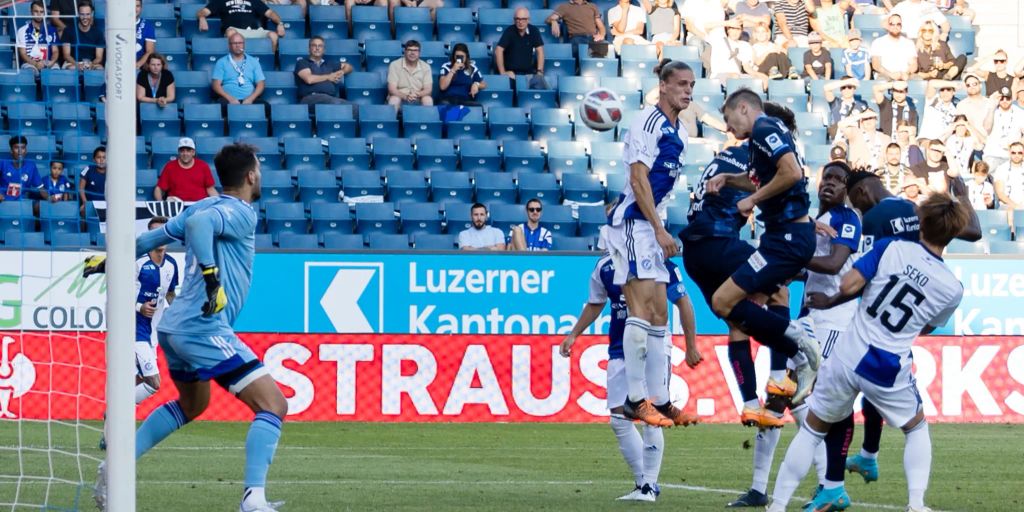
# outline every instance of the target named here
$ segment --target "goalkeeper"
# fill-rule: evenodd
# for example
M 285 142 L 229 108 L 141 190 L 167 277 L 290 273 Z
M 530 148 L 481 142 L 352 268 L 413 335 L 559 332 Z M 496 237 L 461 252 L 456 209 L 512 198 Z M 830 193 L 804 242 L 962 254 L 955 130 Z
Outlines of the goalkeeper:
M 261 182 L 260 165 L 256 157 L 256 148 L 238 143 L 224 146 L 215 157 L 215 164 L 225 194 L 198 202 L 160 228 L 143 234 L 137 239 L 136 250 L 138 256 L 174 240 L 183 241 L 187 250 L 182 292 L 166 312 L 160 324 L 158 340 L 164 352 L 173 382 L 180 396 L 154 410 L 138 429 L 136 437 L 136 459 L 202 413 L 209 403 L 211 379 L 234 395 L 256 413 L 245 442 L 244 489 L 239 512 L 274 512 L 277 505 L 268 503 L 265 496 L 266 477 L 280 437 L 282 421 L 287 412 L 287 403 L 276 383 L 250 348 L 234 334 L 232 326 L 242 307 L 250 286 L 255 252 L 256 213 L 251 204 L 259 198 Z M 96 504 L 104 511 L 106 503 L 106 463 L 100 464 L 95 492 Z

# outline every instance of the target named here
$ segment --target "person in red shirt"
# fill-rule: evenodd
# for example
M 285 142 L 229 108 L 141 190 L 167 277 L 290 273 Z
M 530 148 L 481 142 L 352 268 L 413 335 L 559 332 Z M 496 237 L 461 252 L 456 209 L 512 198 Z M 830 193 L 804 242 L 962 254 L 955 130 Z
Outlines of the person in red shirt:
M 210 167 L 206 162 L 195 157 L 196 152 L 194 140 L 188 137 L 184 137 L 179 140 L 178 154 L 177 158 L 168 162 L 163 168 L 154 191 L 154 198 L 159 201 L 171 198 L 176 198 L 185 202 L 198 201 L 207 197 L 218 195 Z

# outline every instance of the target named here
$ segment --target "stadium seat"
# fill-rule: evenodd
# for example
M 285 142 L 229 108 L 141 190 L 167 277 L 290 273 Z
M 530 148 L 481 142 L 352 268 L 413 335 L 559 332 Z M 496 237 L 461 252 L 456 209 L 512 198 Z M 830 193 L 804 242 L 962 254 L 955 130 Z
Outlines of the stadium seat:
M 309 26 L 311 35 L 317 35 L 326 39 L 345 39 L 348 37 L 349 29 L 345 10 L 343 5 L 325 5 L 313 4 L 308 7 Z
M 278 44 L 278 56 L 281 70 L 286 71 L 293 70 L 297 61 L 308 56 L 308 50 L 309 38 L 295 38 L 287 37 L 279 39 Z M 314 10 L 311 5 L 310 11 Z
M 435 170 L 451 170 L 457 168 L 458 158 L 453 141 L 446 139 L 423 138 L 416 142 L 416 168 L 422 170 L 430 171 Z
M 323 237 L 326 245 L 326 234 L 351 234 L 354 229 L 354 221 L 349 205 L 343 203 L 333 202 L 318 202 L 312 204 L 310 208 L 310 219 L 312 232 Z
M 610 143 L 594 144 L 591 145 L 591 171 L 596 174 L 603 175 L 624 172 L 621 160 L 624 148 L 624 143 L 620 142 L 608 142 Z
M 184 105 L 184 133 L 197 140 L 202 138 L 211 137 L 221 137 L 226 135 L 226 129 L 224 121 L 222 107 L 218 104 L 210 104 L 188 103 Z
M 272 42 L 266 37 L 256 38 L 247 39 L 245 47 L 246 54 L 257 59 L 261 62 L 261 66 L 265 72 L 271 71 L 275 69 L 275 55 Z
M 427 173 L 425 171 L 392 169 L 385 172 L 385 176 L 387 184 L 387 200 L 394 203 L 407 202 L 426 202 L 429 197 L 430 191 L 427 179 Z
M 693 89 L 693 101 L 697 101 L 703 106 L 706 111 L 713 111 L 718 109 L 724 102 L 724 95 L 721 82 L 717 80 L 705 79 L 697 79 Z
M 947 252 L 950 254 L 973 254 L 975 255 L 986 254 L 988 249 L 987 242 L 983 240 L 975 242 L 968 242 L 963 240 L 953 239 L 947 247 Z
M 342 191 L 346 200 L 373 198 L 379 201 L 384 199 L 385 189 L 379 171 L 353 170 L 345 170 L 341 172 Z
M 14 73 L 0 73 L 0 100 L 9 104 L 21 102 L 34 102 L 37 98 L 37 90 L 35 77 L 32 71 L 25 70 Z
M 580 173 L 589 173 L 589 159 L 583 142 L 565 141 L 553 141 L 548 144 L 547 160 L 549 171 L 559 177 L 565 174 Z
M 476 39 L 475 35 L 477 26 L 472 10 L 468 8 L 446 8 L 436 10 L 437 41 L 445 43 L 465 41 Z
M 253 104 L 249 105 L 241 104 L 232 104 L 227 106 L 227 115 L 228 135 L 238 138 L 265 137 L 269 135 L 269 124 L 264 105 Z
M 87 165 L 91 162 L 93 151 L 102 144 L 100 137 L 93 135 L 72 135 L 68 134 L 63 137 L 62 144 L 62 149 L 63 159 L 65 163 L 65 175 L 77 186 L 77 182 L 73 182 L 77 175 L 77 171 L 76 167 L 80 166 Z M 140 148 L 145 152 L 145 144 Z M 147 162 L 150 157 L 146 154 Z M 44 169 L 40 169 L 41 174 Z
M 59 160 L 59 153 L 57 145 L 56 137 L 52 135 L 27 135 L 27 151 L 24 159 L 34 162 L 40 170 L 42 175 L 45 175 L 48 169 L 50 160 Z M 8 147 L 6 140 L 0 147 Z
M 546 0 L 509 0 L 509 7 L 517 8 L 521 6 L 527 7 L 530 12 L 530 24 L 536 27 L 537 31 L 541 36 L 546 48 L 550 45 L 560 43 L 559 39 L 554 37 L 550 32 L 550 27 L 546 20 L 555 11 L 552 9 L 545 8 Z M 552 7 L 556 6 L 552 2 Z
M 684 208 L 676 206 L 669 206 L 666 210 L 666 228 L 671 235 L 675 236 L 687 225 L 687 214 L 688 210 Z
M 35 231 L 35 219 L 32 210 L 32 201 L 7 201 L 5 202 L 0 202 L 0 236 L 8 236 L 7 234 L 12 231 L 17 232 Z
M 524 205 L 500 203 L 489 205 L 489 210 L 490 224 L 499 230 L 507 236 L 511 229 L 514 225 L 523 223 L 526 219 L 526 213 Z M 449 233 L 453 232 L 449 229 Z
M 442 65 L 449 61 L 447 47 L 444 42 L 428 40 L 429 41 L 420 41 L 421 45 L 421 52 L 420 59 L 428 63 L 435 74 L 438 73 Z M 439 89 L 438 76 L 434 75 L 435 91 Z
M 187 43 L 185 38 L 170 36 L 168 37 L 157 37 L 155 50 L 165 56 L 167 63 L 167 69 L 174 73 L 176 78 L 179 72 L 188 70 L 189 66 Z
M 59 102 L 75 102 L 80 100 L 79 89 L 79 76 L 76 70 L 43 69 L 40 73 L 40 82 L 42 94 L 44 99 L 52 104 Z
M 476 194 L 474 199 L 478 202 L 489 204 L 508 203 L 516 203 L 517 188 L 512 174 L 503 172 L 480 171 L 474 174 L 474 182 Z
M 480 8 L 477 12 L 479 35 L 479 40 L 493 47 L 498 43 L 506 28 L 513 24 L 514 13 L 514 9 L 509 8 L 505 9 L 499 8 Z M 475 54 L 472 52 L 469 54 L 476 58 Z
M 50 133 L 49 121 L 46 110 L 46 104 L 39 102 L 32 102 L 30 103 L 13 103 L 7 105 L 7 110 L 8 126 L 11 133 L 26 135 L 42 135 Z
M 315 125 L 317 137 L 328 140 L 340 137 L 353 138 L 356 134 L 356 122 L 353 113 L 353 105 L 337 105 L 317 104 L 314 109 Z
M 641 82 L 639 78 L 623 77 L 601 77 L 598 84 L 617 93 L 618 98 L 627 109 L 636 109 L 640 108 L 643 102 L 643 94 L 641 91 Z
M 519 202 L 524 203 L 532 199 L 536 199 L 540 201 L 545 205 L 555 205 L 561 203 L 562 190 L 553 174 L 547 173 L 522 173 L 518 175 Z
M 383 203 L 360 203 L 356 204 L 355 210 L 356 232 L 365 235 L 372 233 L 384 233 L 393 234 L 398 232 L 399 224 L 395 209 L 394 203 L 388 202 Z
M 662 57 L 685 62 L 693 69 L 698 80 L 702 75 L 703 66 L 699 54 L 699 48 L 695 46 L 689 46 L 682 45 L 678 46 L 666 46 L 663 48 Z
M 261 189 L 261 203 L 268 205 L 272 203 L 283 202 L 289 203 L 294 201 L 296 195 L 290 171 L 262 170 Z
M 443 228 L 441 211 L 439 203 L 415 202 L 407 202 L 398 204 L 400 216 L 401 231 L 408 235 L 417 236 L 423 234 L 440 234 Z
M 558 84 L 556 75 L 549 76 L 545 75 L 545 79 L 549 85 L 549 89 L 529 89 L 529 82 L 531 77 L 520 75 L 516 77 L 515 83 L 517 99 L 517 106 L 526 110 L 531 111 L 537 108 L 558 108 Z
M 619 61 L 614 55 L 614 51 L 609 51 L 607 56 L 603 57 L 590 57 L 587 45 L 579 45 L 578 55 L 579 57 L 579 75 L 585 77 L 612 77 L 619 76 Z
M 176 104 L 170 104 L 164 107 L 154 103 L 144 103 L 139 105 L 139 117 L 142 128 L 142 133 L 145 137 L 150 138 L 157 136 L 180 136 L 182 132 L 181 120 L 179 118 Z
M 312 137 L 312 122 L 310 118 L 308 105 L 299 104 L 276 104 L 271 106 L 271 120 L 273 133 L 275 137 L 284 138 L 303 137 L 305 138 Z
M 364 52 L 366 64 L 366 71 L 386 75 L 389 65 L 396 60 L 403 59 L 403 45 L 400 41 L 388 39 L 372 40 L 366 42 Z
M 211 38 L 222 33 L 220 18 L 211 17 L 207 17 L 208 31 L 202 33 L 198 29 L 198 25 L 197 14 L 199 10 L 206 6 L 202 3 L 186 3 L 182 2 L 180 6 L 181 35 L 188 40 L 207 38 Z
M 501 169 L 502 163 L 501 149 L 498 141 L 489 140 L 466 139 L 460 142 L 459 147 L 460 163 L 459 168 L 463 171 L 471 172 Z M 453 166 L 448 169 L 454 169 Z
M 348 100 L 361 106 L 368 105 L 375 105 L 380 106 L 384 105 L 386 97 L 386 86 L 380 74 L 368 72 L 352 72 L 346 76 L 345 83 L 346 97 Z
M 407 250 L 411 249 L 410 239 L 407 234 L 391 234 L 374 232 L 369 234 L 367 237 L 369 250 Z
M 89 233 L 85 233 L 77 232 L 73 233 L 67 232 L 55 232 L 50 245 L 53 250 L 78 250 L 91 247 L 91 239 Z
M 272 235 L 265 233 L 255 233 L 255 246 L 257 250 L 270 249 L 274 248 Z
M 621 64 L 621 76 L 639 79 L 641 77 L 652 75 L 653 68 L 658 64 L 657 47 L 653 45 L 623 45 L 620 56 Z
M 545 58 L 545 77 L 552 76 L 558 77 L 559 80 L 563 77 L 576 75 L 577 59 L 573 56 L 571 44 L 555 43 L 557 44 L 545 44 L 544 48 Z
M 152 165 L 154 167 L 162 169 L 167 162 L 177 157 L 179 137 L 166 136 L 168 137 L 154 137 L 151 143 Z M 92 156 L 91 148 L 86 155 L 86 160 L 91 160 Z M 202 138 L 197 141 L 197 146 L 201 145 Z M 143 144 L 141 147 L 144 151 L 145 148 Z M 148 164 L 141 167 L 148 167 Z M 137 145 L 137 149 L 141 146 Z
M 295 78 L 292 71 L 265 71 L 265 88 L 262 98 L 265 102 L 273 106 L 280 105 L 291 105 L 296 103 L 297 99 L 297 87 L 295 82 Z
M 313 234 L 282 233 L 279 238 L 278 247 L 282 249 L 299 250 L 314 250 L 319 248 L 319 244 L 317 236 Z
M 331 171 L 340 172 L 344 170 L 364 170 L 369 168 L 370 162 L 370 153 L 365 139 L 359 138 L 333 138 L 329 140 L 328 149 Z
M 457 239 L 455 234 L 418 234 L 413 237 L 414 244 L 414 248 L 418 250 L 452 250 L 457 249 Z
M 278 14 L 286 28 L 287 33 L 291 34 L 304 35 L 306 30 L 306 16 L 303 11 L 303 6 L 295 4 L 273 4 L 272 10 Z
M 365 247 L 365 241 L 363 236 L 359 234 L 326 233 L 323 238 L 324 248 L 338 250 L 363 250 Z
M 490 54 L 490 48 L 487 43 L 480 41 L 464 41 L 468 48 L 469 54 L 477 68 L 483 73 L 488 72 L 492 69 L 492 60 Z
M 174 72 L 176 89 L 176 102 L 180 104 L 198 103 L 203 104 L 207 104 L 212 102 L 212 92 L 210 86 L 210 75 L 208 71 L 194 71 L 178 71 Z
M 158 182 L 158 171 L 155 169 L 136 169 L 136 199 L 148 201 L 154 199 L 154 190 Z
M 605 176 L 605 181 L 607 193 L 606 202 L 611 202 L 615 201 L 623 190 L 627 179 L 627 174 L 623 173 L 619 173 L 615 174 L 609 174 Z
M 592 77 L 572 76 L 559 76 L 558 87 L 559 103 L 560 107 L 574 112 L 578 107 L 579 103 L 583 100 L 584 94 L 597 87 L 598 81 L 596 77 Z
M 540 224 L 549 230 L 555 235 L 568 236 L 576 236 L 577 228 L 577 220 L 574 218 L 571 207 L 563 205 L 552 205 L 545 208 L 541 219 Z
M 788 107 L 795 112 L 807 111 L 807 100 L 806 81 L 802 80 L 773 80 L 769 82 L 768 92 L 768 96 L 771 101 L 784 105 Z
M 1005 254 L 1020 255 L 1024 254 L 1024 241 L 992 240 L 988 240 L 989 249 L 991 254 Z
M 687 147 L 687 162 L 697 165 L 705 165 L 714 159 L 716 146 L 709 144 L 689 144 Z
M 242 139 L 238 139 L 254 146 L 258 149 L 257 156 L 263 167 L 275 169 L 280 167 L 281 161 L 281 149 L 279 139 L 275 137 L 249 137 Z
M 600 228 L 607 224 L 607 218 L 604 206 L 584 206 L 580 205 L 577 210 L 578 216 L 579 232 L 580 236 L 591 237 L 598 236 L 600 232 Z
M 374 168 L 378 170 L 397 169 L 410 169 L 414 167 L 413 145 L 411 140 L 404 138 L 379 138 L 373 143 L 374 155 Z
M 511 82 L 506 75 L 483 74 L 484 81 L 487 85 L 486 89 L 482 91 L 477 95 L 476 100 L 489 110 L 492 107 L 505 107 L 513 105 L 513 91 Z
M 532 139 L 539 141 L 569 141 L 573 140 L 573 125 L 570 119 L 570 112 L 566 109 L 554 109 L 540 108 L 532 110 L 530 115 Z
M 593 130 L 585 124 L 581 122 L 574 123 L 575 141 L 582 142 L 587 147 L 593 147 L 605 144 L 615 143 L 615 128 L 603 131 Z
M 581 173 L 582 174 L 564 174 L 562 177 L 562 187 L 564 199 L 568 201 L 572 201 L 582 203 L 603 203 L 606 193 L 598 175 Z
M 446 230 L 449 234 L 457 237 L 459 232 L 472 226 L 471 213 L 471 207 L 472 203 L 466 202 L 453 201 L 445 203 L 445 214 L 447 227 Z
M 105 75 L 105 71 L 101 70 L 85 70 L 87 71 L 81 72 L 84 92 L 82 98 L 98 98 L 105 95 L 106 91 Z
M 543 172 L 545 168 L 546 160 L 539 143 L 534 141 L 514 140 L 508 140 L 503 143 L 504 163 L 505 172 L 516 173 Z
M 402 119 L 402 125 L 404 136 L 418 142 L 423 139 L 439 139 L 442 135 L 442 123 L 439 116 L 437 108 L 432 106 L 412 105 L 404 105 L 401 107 Z
M 388 15 L 388 11 L 387 7 L 368 6 L 357 6 L 352 7 L 352 37 L 361 43 L 365 43 L 369 40 L 387 39 L 391 39 L 391 27 Z
M 80 232 L 79 206 L 76 202 L 68 201 L 54 203 L 44 202 L 39 203 L 39 214 L 41 231 L 44 235 L 44 239 L 48 243 L 52 240 L 54 233 L 62 232 L 75 233 Z
M 366 105 L 359 108 L 359 119 L 360 135 L 371 142 L 377 137 L 397 138 L 399 133 L 399 123 L 394 109 L 389 105 Z
M 551 251 L 577 251 L 588 252 L 592 251 L 593 238 L 585 236 L 576 237 L 574 236 L 553 236 Z
M 430 10 L 416 7 L 407 7 L 399 6 L 394 9 L 395 39 L 403 43 L 411 39 L 415 39 L 419 41 L 432 40 L 434 36 L 434 21 L 431 17 Z
M 293 174 L 303 170 L 315 170 L 322 171 L 327 168 L 326 156 L 324 152 L 322 141 L 318 138 L 292 137 L 283 138 L 283 151 L 285 168 L 289 169 Z
M 336 178 L 332 173 L 314 170 L 305 170 L 297 173 L 298 178 L 297 182 L 299 194 L 299 200 L 303 202 L 308 208 L 312 203 L 319 202 L 334 202 L 338 200 L 338 196 L 339 188 L 337 184 Z
M 487 126 L 483 116 L 483 109 L 480 107 L 469 107 L 469 113 L 464 117 L 457 121 L 450 121 L 446 123 L 446 138 L 459 140 L 468 139 L 487 139 Z
M 271 234 L 275 240 L 279 240 L 280 234 L 285 233 L 304 234 L 308 232 L 308 223 L 303 203 L 297 202 L 279 202 L 266 205 L 266 214 L 265 218 L 267 227 L 267 232 Z
M 175 5 L 171 3 L 144 3 L 142 7 L 141 17 L 153 25 L 156 38 L 158 45 L 161 38 L 172 38 L 177 36 L 177 15 L 175 11 Z M 160 51 L 158 47 L 156 51 Z
M 430 178 L 432 193 L 432 201 L 440 203 L 443 202 L 461 202 L 465 203 L 472 202 L 474 191 L 473 184 L 471 183 L 469 173 L 457 171 L 435 171 L 430 173 Z
M 491 139 L 502 141 L 509 139 L 518 140 L 528 140 L 530 124 L 525 112 L 521 108 L 507 107 L 495 107 L 488 110 L 488 122 Z
M 355 70 L 363 69 L 363 60 L 359 42 L 353 39 L 325 39 L 325 50 L 324 59 L 330 61 L 338 61 L 351 64 Z M 350 76 L 346 75 L 346 82 Z
M 209 38 L 195 38 L 191 40 L 191 48 L 192 62 L 191 69 L 194 71 L 204 71 L 208 73 L 212 73 L 217 60 L 228 53 L 228 47 L 226 39 L 219 37 L 211 37 Z M 206 86 L 209 87 L 209 81 Z
M 51 124 L 53 132 L 59 134 L 67 132 L 76 135 L 86 135 L 95 133 L 95 127 L 92 115 L 90 103 L 80 103 L 76 102 L 66 103 L 61 102 L 52 104 L 51 109 L 52 119 Z M 177 116 L 176 109 L 171 109 L 175 111 L 175 117 Z

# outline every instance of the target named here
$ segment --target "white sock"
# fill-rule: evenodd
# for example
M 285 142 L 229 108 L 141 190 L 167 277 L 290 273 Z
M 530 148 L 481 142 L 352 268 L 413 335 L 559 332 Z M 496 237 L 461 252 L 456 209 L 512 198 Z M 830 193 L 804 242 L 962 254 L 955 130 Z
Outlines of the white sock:
M 923 421 L 906 434 L 906 439 L 904 455 L 904 464 L 908 486 L 909 504 L 913 509 L 920 509 L 924 507 L 924 495 L 928 486 L 932 456 L 932 450 L 928 425 Z
M 838 482 L 825 479 L 818 480 L 824 489 L 832 489 L 844 486 L 844 481 L 840 481 Z M 821 446 L 825 445 L 823 443 Z
M 867 451 L 862 448 L 860 452 L 860 456 L 866 459 L 872 460 L 876 460 L 878 455 L 878 453 L 877 452 L 873 453 Z
M 817 448 L 814 454 L 814 463 L 816 470 L 819 484 L 824 486 L 826 481 L 825 476 L 827 468 L 827 460 L 826 447 L 824 443 L 820 443 Z M 809 408 L 805 403 L 789 410 L 799 426 L 803 426 L 806 420 L 808 414 Z
M 158 391 L 145 382 L 140 382 L 142 383 L 137 384 L 135 390 L 135 405 L 140 403 L 151 396 Z
M 754 445 L 753 466 L 753 477 L 751 488 L 763 494 L 767 494 L 767 488 L 775 451 L 781 436 L 781 429 L 766 429 L 759 430 L 755 437 Z
M 248 502 L 253 505 L 266 503 L 265 491 L 265 487 L 248 487 L 243 492 L 243 503 Z
M 654 405 L 661 405 L 666 403 L 670 400 L 669 385 L 669 379 L 670 365 L 669 356 L 666 352 L 665 338 L 667 331 L 667 326 L 651 327 L 647 332 L 646 345 L 647 354 L 645 364 L 645 377 L 647 394 Z
M 780 382 L 784 380 L 786 376 L 787 372 L 784 368 L 783 370 L 770 370 L 770 378 L 778 382 Z
M 747 408 L 753 409 L 757 409 L 761 407 L 761 404 L 759 399 L 755 399 L 748 401 L 744 402 L 744 406 Z
M 623 334 L 623 345 L 624 359 L 627 381 L 627 396 L 630 401 L 638 402 L 647 398 L 645 383 L 645 365 L 647 349 L 647 339 L 650 323 L 642 319 L 634 317 L 628 317 L 626 322 Z
M 610 419 L 610 425 L 616 437 L 621 452 L 624 459 L 634 476 L 634 482 L 639 485 L 643 481 L 644 465 L 644 443 L 640 434 L 637 430 L 632 421 L 613 413 Z
M 643 479 L 642 483 L 653 485 L 657 484 L 663 459 L 664 449 L 664 437 L 662 428 L 645 425 L 643 429 Z
M 801 426 L 788 449 L 784 460 L 779 470 L 772 497 L 773 501 L 773 508 L 785 508 L 802 479 L 806 474 L 812 462 L 816 448 L 824 441 L 825 434 L 812 431 L 807 426 Z

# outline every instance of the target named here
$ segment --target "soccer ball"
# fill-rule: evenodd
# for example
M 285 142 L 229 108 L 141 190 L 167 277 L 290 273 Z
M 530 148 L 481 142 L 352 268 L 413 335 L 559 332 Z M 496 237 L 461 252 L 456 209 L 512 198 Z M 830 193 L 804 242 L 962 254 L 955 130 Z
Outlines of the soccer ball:
M 606 131 L 614 128 L 621 121 L 623 114 L 623 106 L 616 93 L 606 88 L 597 88 L 586 93 L 578 108 L 578 115 L 585 125 L 596 131 Z

